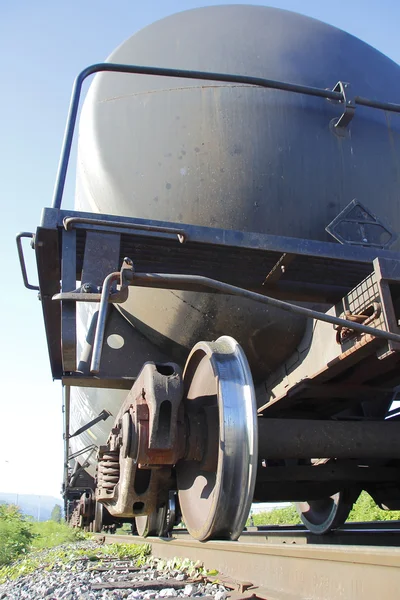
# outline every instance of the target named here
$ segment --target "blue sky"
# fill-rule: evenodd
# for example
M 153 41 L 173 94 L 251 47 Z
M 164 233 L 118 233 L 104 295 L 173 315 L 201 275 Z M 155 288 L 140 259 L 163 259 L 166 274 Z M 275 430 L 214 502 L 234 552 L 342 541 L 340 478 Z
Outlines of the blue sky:
M 40 304 L 33 293 L 23 287 L 16 256 L 14 234 L 21 230 L 34 231 L 39 221 L 41 208 L 50 204 L 72 82 L 76 74 L 88 64 L 101 61 L 120 43 L 139 29 L 158 19 L 178 11 L 210 4 L 232 4 L 236 2 L 214 2 L 187 0 L 150 0 L 146 3 L 123 0 L 71 0 L 64 2 L 49 0 L 1 0 L 0 5 L 0 35 L 2 92 L 0 96 L 1 131 L 0 144 L 0 181 L 3 230 L 0 239 L 3 284 L 0 299 L 3 320 L 0 353 L 2 369 L 0 404 L 0 491 L 41 494 L 57 494 L 60 488 L 62 468 L 61 384 L 51 382 Z M 400 3 L 394 0 L 337 0 L 333 3 L 325 0 L 283 0 L 260 2 L 253 0 L 251 4 L 268 5 L 303 13 L 341 28 L 359 37 L 400 63 L 400 47 L 397 25 L 400 21 Z M 67 186 L 68 204 L 72 205 L 73 181 Z M 34 265 L 30 259 L 31 280 L 35 280 Z

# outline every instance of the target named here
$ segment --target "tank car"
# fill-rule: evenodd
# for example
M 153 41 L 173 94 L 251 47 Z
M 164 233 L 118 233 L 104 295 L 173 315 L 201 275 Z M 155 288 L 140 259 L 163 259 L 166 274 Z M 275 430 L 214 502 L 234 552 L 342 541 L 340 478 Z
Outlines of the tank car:
M 135 34 L 112 53 L 106 62 L 84 69 L 75 82 L 52 208 L 45 209 L 36 234 L 20 234 L 18 243 L 26 284 L 21 242 L 23 236 L 33 236 L 53 378 L 62 379 L 65 402 L 65 498 L 70 501 L 81 497 L 79 515 L 87 515 L 91 527 L 136 520 L 143 535 L 165 533 L 173 524 L 179 509 L 190 533 L 202 542 L 212 538 L 238 539 L 253 501 L 295 501 L 305 524 L 315 533 L 324 533 L 343 523 L 360 491 L 365 488 L 386 509 L 400 508 L 400 423 L 391 405 L 395 388 L 399 383 L 399 280 L 400 276 L 398 179 L 400 170 L 400 74 L 398 65 L 362 41 L 338 29 L 302 15 L 260 6 L 224 5 L 186 11 L 161 20 Z M 83 80 L 95 74 L 80 114 L 75 210 L 63 210 L 61 202 Z

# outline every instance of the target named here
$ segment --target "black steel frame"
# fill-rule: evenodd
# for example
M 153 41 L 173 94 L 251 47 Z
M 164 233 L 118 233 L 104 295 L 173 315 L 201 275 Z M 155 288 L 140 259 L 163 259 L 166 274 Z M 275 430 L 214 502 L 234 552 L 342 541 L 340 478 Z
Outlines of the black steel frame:
M 137 270 L 143 274 L 158 273 L 162 277 L 136 279 L 136 284 L 157 287 L 209 291 L 204 279 L 220 281 L 220 292 L 224 293 L 227 285 L 276 298 L 334 304 L 373 271 L 373 263 L 376 258 L 400 260 L 400 254 L 381 249 L 342 245 L 335 243 L 205 227 L 184 224 L 61 210 L 62 200 L 83 83 L 90 75 L 101 72 L 147 75 L 234 83 L 313 96 L 337 102 L 345 111 L 336 121 L 336 128 L 345 128 L 352 118 L 357 105 L 400 113 L 400 105 L 351 96 L 348 83 L 339 82 L 330 90 L 255 77 L 230 74 L 107 63 L 100 63 L 88 67 L 79 74 L 74 83 L 51 208 L 44 208 L 41 224 L 35 235 L 25 232 L 16 237 L 24 284 L 30 289 L 39 289 L 28 282 L 21 242 L 21 237 L 34 237 L 41 298 L 53 377 L 83 385 L 131 388 L 132 380 L 129 376 L 117 382 L 101 376 L 82 377 L 71 368 L 76 364 L 76 304 L 73 295 L 77 280 L 81 281 L 87 234 L 112 235 L 119 252 L 118 269 L 126 255 L 133 259 Z M 60 290 L 70 295 L 69 300 L 57 301 Z M 164 275 L 172 273 L 178 277 L 168 280 Z M 218 252 L 218 261 L 213 262 L 214 252 Z M 91 300 L 88 293 L 84 300 Z

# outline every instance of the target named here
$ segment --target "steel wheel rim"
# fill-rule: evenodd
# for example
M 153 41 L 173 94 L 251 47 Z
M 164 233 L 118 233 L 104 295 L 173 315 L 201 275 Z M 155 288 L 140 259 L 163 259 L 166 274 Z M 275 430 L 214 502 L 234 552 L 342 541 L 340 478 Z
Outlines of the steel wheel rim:
M 351 490 L 342 490 L 331 496 L 317 500 L 296 503 L 296 507 L 303 523 L 311 532 L 320 535 L 328 533 L 340 526 L 346 521 L 352 507 L 355 497 Z
M 103 510 L 104 508 L 102 503 L 96 501 L 95 506 L 95 516 L 93 524 L 93 531 L 99 534 L 102 530 L 103 524 Z
M 166 506 L 162 506 L 154 512 L 149 515 L 142 515 L 135 517 L 136 525 L 137 532 L 140 537 L 157 536 L 162 536 L 164 533 L 166 517 Z
M 253 498 L 257 466 L 258 449 L 256 404 L 252 377 L 245 354 L 237 342 L 231 337 L 223 336 L 213 343 L 199 342 L 193 349 L 185 366 L 184 379 L 187 396 L 185 402 L 189 404 L 192 402 L 199 403 L 217 402 L 219 425 L 218 458 L 215 472 L 202 471 L 198 462 L 180 462 L 177 466 L 177 477 L 179 497 L 183 519 L 190 534 L 200 541 L 216 538 L 236 540 L 243 530 Z

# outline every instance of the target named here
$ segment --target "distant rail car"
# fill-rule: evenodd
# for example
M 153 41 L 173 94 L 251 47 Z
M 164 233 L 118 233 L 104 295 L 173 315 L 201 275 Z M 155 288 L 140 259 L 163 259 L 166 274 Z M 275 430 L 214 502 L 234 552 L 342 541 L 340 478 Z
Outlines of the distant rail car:
M 24 265 L 22 237 L 32 238 L 37 260 L 39 285 L 53 378 L 63 381 L 65 426 L 64 499 L 71 524 L 94 530 L 129 522 L 143 534 L 164 535 L 181 515 L 190 535 L 200 540 L 239 538 L 253 502 L 295 501 L 306 526 L 314 533 L 326 533 L 343 523 L 362 488 L 368 491 L 382 508 L 400 510 L 400 411 L 390 409 L 395 388 L 400 384 L 400 222 L 399 199 L 400 147 L 400 67 L 355 37 L 307 17 L 267 7 L 234 5 L 191 10 L 163 19 L 140 31 L 114 51 L 106 62 L 86 68 L 75 81 L 52 207 L 45 208 L 37 232 L 19 234 L 17 241 L 25 285 L 31 288 Z M 62 198 L 83 81 L 95 74 L 80 115 L 75 210 L 63 209 Z

